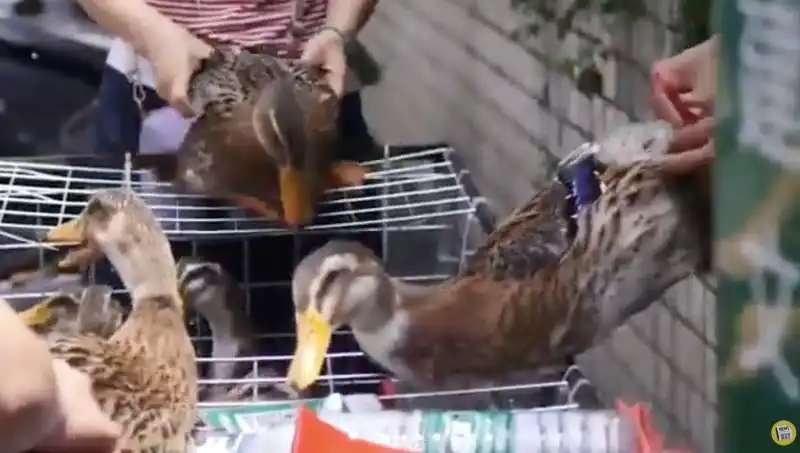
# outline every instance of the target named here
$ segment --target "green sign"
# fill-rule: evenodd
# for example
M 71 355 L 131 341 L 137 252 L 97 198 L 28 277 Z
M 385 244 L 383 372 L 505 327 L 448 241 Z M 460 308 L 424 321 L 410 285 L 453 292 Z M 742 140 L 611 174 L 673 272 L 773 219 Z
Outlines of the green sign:
M 226 432 L 231 434 L 250 433 L 282 425 L 293 425 L 295 420 L 299 403 L 293 402 L 277 402 L 273 403 L 266 403 L 236 406 L 228 406 L 209 408 L 203 408 L 199 410 L 199 415 L 208 428 L 218 432 Z M 319 410 L 324 403 L 322 399 L 302 401 L 306 406 L 314 410 Z
M 717 114 L 720 120 L 715 169 L 715 225 L 717 264 L 722 270 L 717 302 L 719 347 L 718 364 L 720 435 L 716 451 L 735 453 L 761 453 L 798 449 L 797 426 L 800 422 L 800 255 L 800 1 L 740 0 L 719 3 L 722 35 L 720 54 Z

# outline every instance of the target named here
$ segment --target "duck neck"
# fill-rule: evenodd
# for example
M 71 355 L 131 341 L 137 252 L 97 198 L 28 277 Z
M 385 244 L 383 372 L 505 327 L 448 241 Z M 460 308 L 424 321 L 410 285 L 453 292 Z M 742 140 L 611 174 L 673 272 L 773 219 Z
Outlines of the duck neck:
M 412 303 L 414 299 L 426 293 L 424 287 L 406 284 L 396 280 L 386 277 L 384 283 L 380 285 L 371 303 L 365 305 L 350 324 L 353 334 L 362 350 L 377 363 L 401 378 L 410 378 L 411 374 L 403 363 L 397 360 L 394 353 L 397 348 L 402 346 L 406 340 L 409 326 L 409 314 L 405 307 L 407 303 Z
M 137 310 L 139 301 L 158 299 L 163 301 L 165 297 L 173 302 L 173 306 L 182 312 L 184 307 L 179 306 L 181 299 L 178 295 L 177 287 L 178 283 L 176 271 L 171 251 L 165 250 L 146 251 L 141 249 L 131 248 L 123 252 L 116 248 L 111 248 L 105 252 L 109 260 L 116 270 L 122 282 L 130 295 L 133 305 L 133 309 Z

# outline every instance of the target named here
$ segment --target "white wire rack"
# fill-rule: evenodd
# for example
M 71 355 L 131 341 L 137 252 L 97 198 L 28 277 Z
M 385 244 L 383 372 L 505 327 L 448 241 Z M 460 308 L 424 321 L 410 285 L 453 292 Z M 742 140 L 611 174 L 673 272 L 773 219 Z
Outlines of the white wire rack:
M 370 170 L 364 187 L 331 190 L 313 226 L 294 233 L 253 218 L 238 209 L 210 204 L 204 197 L 175 193 L 168 184 L 147 181 L 143 173 L 131 175 L 124 170 L 10 161 L 0 161 L 0 253 L 0 261 L 21 249 L 40 250 L 36 235 L 77 215 L 93 190 L 129 183 L 151 204 L 172 240 L 175 256 L 195 256 L 219 263 L 242 284 L 245 308 L 260 335 L 258 355 L 220 359 L 209 358 L 212 340 L 208 325 L 197 317 L 190 322 L 201 370 L 213 361 L 234 361 L 251 371 L 247 377 L 223 380 L 201 379 L 201 386 L 247 386 L 248 392 L 234 402 L 201 403 L 205 407 L 261 403 L 268 398 L 265 388 L 281 383 L 294 348 L 293 315 L 290 287 L 291 271 L 304 255 L 333 237 L 356 239 L 374 249 L 382 257 L 389 274 L 415 283 L 437 282 L 455 273 L 485 236 L 478 215 L 481 200 L 469 192 L 468 173 L 459 166 L 450 148 L 433 148 L 401 153 L 387 146 L 384 159 L 365 163 Z M 491 407 L 556 409 L 561 410 L 577 407 L 577 395 L 587 382 L 572 368 L 567 373 L 548 376 L 515 376 L 507 382 L 471 383 L 435 392 L 402 391 L 381 397 L 408 408 L 466 409 Z M 323 375 L 311 396 L 339 393 L 375 393 L 387 377 L 367 361 L 349 332 L 336 332 Z M 0 296 L 8 300 L 37 300 L 50 294 L 47 288 L 31 287 L 5 291 L 0 286 Z
M 430 219 L 470 215 L 474 208 L 460 181 L 461 174 L 453 169 L 449 148 L 435 148 L 364 163 L 369 169 L 366 185 L 330 190 L 315 223 L 304 229 L 305 233 L 349 230 L 382 231 L 388 228 L 430 228 Z M 127 176 L 124 169 L 88 167 L 6 160 L 0 162 L 0 228 L 17 232 L 42 231 L 74 217 L 79 213 L 89 195 L 99 189 L 119 186 L 125 183 Z M 130 185 L 150 203 L 169 235 L 198 240 L 202 236 L 217 238 L 228 236 L 290 234 L 287 230 L 248 215 L 239 209 L 221 205 L 211 205 L 204 196 L 174 192 L 168 183 L 153 181 L 145 171 L 133 171 Z M 20 247 L 29 247 L 29 241 L 21 241 Z M 5 244 L 3 248 L 12 248 L 14 244 Z

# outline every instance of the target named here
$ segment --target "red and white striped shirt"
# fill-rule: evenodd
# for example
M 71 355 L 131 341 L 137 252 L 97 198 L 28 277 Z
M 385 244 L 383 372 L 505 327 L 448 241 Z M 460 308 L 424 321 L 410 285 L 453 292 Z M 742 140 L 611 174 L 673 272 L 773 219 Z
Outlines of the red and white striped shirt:
M 214 44 L 229 44 L 244 48 L 259 45 L 274 46 L 276 56 L 284 58 L 300 58 L 304 44 L 326 23 L 328 0 L 145 0 L 153 7 L 197 36 Z M 119 38 L 112 42 L 106 64 L 125 74 L 137 73 L 140 81 L 147 86 L 154 87 L 155 81 L 151 65 L 143 58 L 135 54 L 130 46 Z M 356 91 L 360 84 L 349 70 L 345 79 L 346 92 Z
M 146 0 L 149 4 L 171 19 L 197 36 L 214 43 L 231 44 L 245 48 L 257 45 L 273 45 L 288 56 L 299 52 L 303 45 L 325 22 L 328 1 L 324 0 Z

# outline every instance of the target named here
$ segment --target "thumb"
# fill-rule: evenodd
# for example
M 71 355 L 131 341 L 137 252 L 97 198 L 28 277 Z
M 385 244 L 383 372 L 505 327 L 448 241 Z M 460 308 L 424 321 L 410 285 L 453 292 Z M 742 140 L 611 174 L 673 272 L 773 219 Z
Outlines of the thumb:
M 175 80 L 169 88 L 166 101 L 183 116 L 187 118 L 193 117 L 196 113 L 188 97 L 188 77 L 182 77 Z
M 319 47 L 313 39 L 308 42 L 304 48 L 300 57 L 299 61 L 303 63 L 310 64 L 319 63 L 320 57 Z

